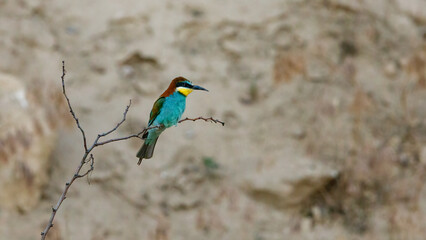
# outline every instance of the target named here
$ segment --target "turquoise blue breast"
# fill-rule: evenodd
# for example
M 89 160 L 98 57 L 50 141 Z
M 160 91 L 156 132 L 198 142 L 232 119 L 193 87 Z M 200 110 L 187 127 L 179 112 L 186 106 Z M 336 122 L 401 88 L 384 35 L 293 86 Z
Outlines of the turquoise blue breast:
M 174 92 L 173 94 L 165 98 L 165 100 L 161 109 L 158 116 L 156 118 L 153 123 L 153 125 L 157 125 L 161 124 L 165 126 L 167 128 L 177 124 L 181 117 L 185 109 L 186 101 L 186 97 L 180 93 L 178 92 Z

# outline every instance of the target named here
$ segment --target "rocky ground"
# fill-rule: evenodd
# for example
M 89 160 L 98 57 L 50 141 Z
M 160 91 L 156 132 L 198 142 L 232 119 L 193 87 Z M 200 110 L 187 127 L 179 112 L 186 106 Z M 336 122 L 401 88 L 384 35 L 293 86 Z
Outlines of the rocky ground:
M 202 122 L 186 122 L 167 130 L 159 139 L 154 157 L 137 166 L 135 155 L 142 141 L 132 140 L 104 146 L 95 150 L 95 169 L 88 179 L 81 179 L 74 184 L 58 214 L 48 239 L 256 239 L 423 239 L 426 233 L 426 109 L 426 2 L 422 0 L 377 0 L 359 1 L 341 0 L 295 1 L 288 0 L 186 1 L 102 1 L 0 0 L 0 239 L 36 239 L 46 224 L 53 204 L 57 201 L 67 180 L 71 177 L 83 153 L 81 137 L 73 124 L 60 91 L 61 61 L 65 59 L 68 94 L 89 140 L 114 126 L 121 118 L 130 98 L 132 103 L 127 120 L 115 137 L 136 133 L 146 126 L 151 105 L 175 76 L 184 76 L 211 91 L 193 93 L 188 98 L 185 117 L 213 116 L 226 122 L 225 126 Z

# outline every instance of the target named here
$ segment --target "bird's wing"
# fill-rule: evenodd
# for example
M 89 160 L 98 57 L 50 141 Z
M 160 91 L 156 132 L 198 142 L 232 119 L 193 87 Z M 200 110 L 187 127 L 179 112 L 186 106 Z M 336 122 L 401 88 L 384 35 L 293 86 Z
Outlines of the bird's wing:
M 165 98 L 164 97 L 160 97 L 154 104 L 150 114 L 150 119 L 148 125 L 149 126 L 150 126 L 159 114 L 165 100 Z

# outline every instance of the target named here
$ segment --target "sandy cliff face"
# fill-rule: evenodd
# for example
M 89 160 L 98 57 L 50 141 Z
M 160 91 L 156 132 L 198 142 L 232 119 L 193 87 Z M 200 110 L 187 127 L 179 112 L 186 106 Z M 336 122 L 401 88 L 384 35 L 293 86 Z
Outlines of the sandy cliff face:
M 154 158 L 137 167 L 135 153 L 142 142 L 133 140 L 102 147 L 95 152 L 96 165 L 89 184 L 82 179 L 75 184 L 56 219 L 54 239 L 284 239 L 420 239 L 425 233 L 424 217 L 426 212 L 424 183 L 425 169 L 425 89 L 426 85 L 425 4 L 422 0 L 398 1 L 350 1 L 340 0 L 318 1 L 147 1 L 30 1 L 0 1 L 0 71 L 13 76 L 0 78 L 0 122 L 0 180 L 0 235 L 10 239 L 32 239 L 39 234 L 66 181 L 73 173 L 83 151 L 79 132 L 59 125 L 68 110 L 60 105 L 63 99 L 54 94 L 32 107 L 51 88 L 60 86 L 61 60 L 66 60 L 68 94 L 89 139 L 110 128 L 119 120 L 129 99 L 133 101 L 126 123 L 117 134 L 121 136 L 137 132 L 146 125 L 152 104 L 175 76 L 183 76 L 208 89 L 210 93 L 193 93 L 188 98 L 185 117 L 213 116 L 226 121 L 225 127 L 202 122 L 186 122 L 169 129 L 160 137 Z M 19 138 L 19 150 L 10 156 L 11 135 L 29 131 Z M 28 107 L 23 106 L 20 91 L 39 90 L 28 96 Z M 38 134 L 32 119 L 41 119 L 43 134 Z M 23 215 L 12 209 L 30 210 Z M 30 146 L 25 147 L 28 137 L 32 139 Z
M 37 206 L 48 180 L 48 172 L 50 168 L 50 155 L 55 145 L 57 127 L 61 125 L 63 121 L 59 114 L 61 110 L 56 107 L 64 107 L 62 98 L 56 99 L 50 90 L 36 90 L 29 87 L 25 87 L 25 83 L 11 75 L 4 74 L 0 74 L 0 151 L 0 177 L 1 181 L 0 204 L 2 208 L 12 209 L 16 211 L 25 212 Z M 52 100 L 58 102 L 54 103 L 47 103 Z M 42 87 L 41 84 L 36 87 Z

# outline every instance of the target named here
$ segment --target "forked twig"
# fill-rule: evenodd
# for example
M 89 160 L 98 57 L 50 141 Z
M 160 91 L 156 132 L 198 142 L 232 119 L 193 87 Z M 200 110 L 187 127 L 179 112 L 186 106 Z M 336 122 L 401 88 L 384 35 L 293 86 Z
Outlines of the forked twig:
M 126 117 L 128 112 L 131 105 L 131 99 L 123 114 L 123 117 L 120 122 L 117 123 L 115 127 L 108 131 L 103 133 L 98 134 L 96 138 L 90 147 L 87 146 L 87 141 L 86 137 L 85 132 L 80 124 L 79 120 L 76 116 L 69 99 L 66 93 L 65 82 L 65 78 L 66 72 L 65 67 L 65 63 L 66 62 L 62 61 L 62 74 L 61 78 L 62 86 L 62 90 L 63 94 L 67 101 L 68 106 L 71 114 L 76 123 L 76 124 L 82 135 L 83 141 L 84 153 L 82 158 L 73 175 L 70 180 L 66 183 L 63 191 L 55 206 L 52 208 L 52 212 L 49 220 L 45 228 L 41 234 L 41 239 L 44 240 L 46 237 L 49 231 L 53 226 L 53 222 L 57 212 L 65 199 L 68 191 L 75 180 L 89 175 L 94 169 L 94 165 L 95 161 L 93 154 L 90 152 L 95 148 L 109 143 L 126 140 L 132 138 L 141 138 L 147 131 L 151 129 L 161 127 L 159 126 L 152 126 L 144 129 L 138 133 L 123 137 L 108 139 L 109 140 L 100 141 L 101 138 L 106 136 L 114 132 L 126 121 Z M 207 118 L 199 117 L 194 119 L 187 118 L 180 120 L 179 123 L 186 121 L 194 121 L 198 120 L 211 121 L 215 123 L 220 123 L 224 126 L 224 122 L 211 118 L 213 117 Z M 90 168 L 86 172 L 82 174 L 80 173 L 83 166 L 88 163 L 90 163 Z

